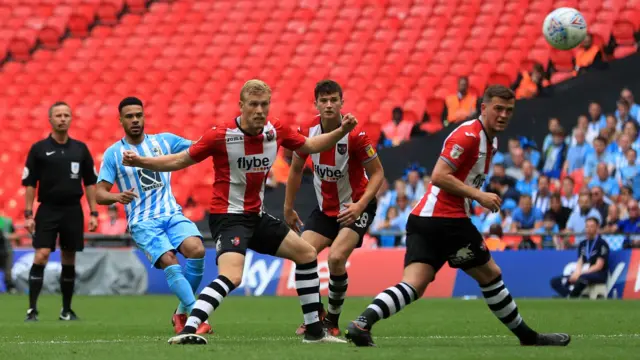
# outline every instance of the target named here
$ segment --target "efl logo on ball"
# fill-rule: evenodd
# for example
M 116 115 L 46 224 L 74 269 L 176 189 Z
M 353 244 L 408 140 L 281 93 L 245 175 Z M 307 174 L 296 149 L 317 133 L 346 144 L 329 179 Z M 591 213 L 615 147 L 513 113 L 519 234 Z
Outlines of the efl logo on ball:
M 568 50 L 576 47 L 583 41 L 587 33 L 587 25 L 583 16 L 578 10 L 571 8 L 559 8 L 548 14 L 544 21 L 542 29 L 545 38 L 548 43 L 555 48 L 562 50 Z

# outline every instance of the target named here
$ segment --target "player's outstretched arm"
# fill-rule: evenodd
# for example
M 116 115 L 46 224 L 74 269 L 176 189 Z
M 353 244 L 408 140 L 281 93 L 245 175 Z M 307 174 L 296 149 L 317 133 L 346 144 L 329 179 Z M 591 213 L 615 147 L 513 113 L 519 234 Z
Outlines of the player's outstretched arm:
M 111 205 L 117 202 L 125 205 L 130 203 L 135 198 L 139 196 L 134 192 L 134 189 L 130 189 L 126 191 L 119 193 L 112 193 L 110 192 L 113 185 L 107 181 L 101 181 L 96 184 L 96 202 L 100 205 Z
M 345 136 L 357 126 L 357 120 L 352 114 L 348 114 L 343 117 L 341 126 L 337 129 L 329 133 L 307 138 L 304 144 L 299 148 L 296 151 L 307 154 L 323 152 L 335 146 L 337 142 Z
M 157 157 L 142 157 L 132 151 L 128 150 L 123 153 L 123 165 L 134 167 L 138 167 L 154 171 L 165 172 L 175 171 L 183 169 L 197 163 L 191 157 L 187 151 L 183 151 L 177 154 L 165 155 Z
M 299 226 L 302 225 L 298 215 L 294 209 L 294 205 L 297 192 L 300 186 L 305 160 L 294 154 L 292 157 L 292 161 L 287 181 L 286 188 L 284 206 L 284 217 L 286 222 L 292 230 L 299 232 Z
M 454 169 L 445 161 L 441 157 L 437 162 L 432 175 L 432 183 L 450 194 L 465 198 L 476 200 L 484 207 L 492 211 L 500 211 L 501 199 L 498 195 L 491 193 L 486 193 L 471 186 L 467 185 L 453 175 Z

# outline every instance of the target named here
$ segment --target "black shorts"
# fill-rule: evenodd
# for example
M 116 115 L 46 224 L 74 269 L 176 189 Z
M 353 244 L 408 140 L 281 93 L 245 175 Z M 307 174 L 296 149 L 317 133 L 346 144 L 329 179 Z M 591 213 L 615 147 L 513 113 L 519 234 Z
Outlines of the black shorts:
M 447 261 L 452 268 L 459 268 L 464 270 L 486 264 L 491 258 L 490 253 L 484 243 L 484 239 L 469 218 L 444 218 L 422 217 L 410 215 L 407 224 L 405 267 L 414 262 L 430 264 L 437 272 Z
M 212 237 L 216 244 L 216 263 L 219 256 L 226 252 L 234 252 L 245 254 L 247 249 L 253 250 L 259 253 L 270 255 L 275 255 L 284 239 L 290 231 L 289 227 L 282 221 L 264 212 L 261 216 L 257 214 L 210 214 L 209 219 L 209 224 Z
M 33 248 L 48 248 L 55 252 L 56 242 L 59 234 L 59 246 L 61 250 L 70 251 L 82 251 L 84 248 L 84 216 L 82 208 L 80 204 L 75 205 L 61 206 L 45 204 L 41 204 L 36 213 L 35 218 L 35 231 L 33 241 Z
M 341 227 L 337 220 L 337 217 L 331 217 L 322 212 L 318 206 L 311 213 L 305 223 L 303 231 L 313 231 L 333 241 L 336 238 Z M 373 221 L 376 214 L 377 204 L 375 200 L 369 203 L 363 212 L 354 223 L 346 227 L 355 231 L 359 236 L 359 241 L 356 247 L 360 247 L 362 245 L 363 239 Z

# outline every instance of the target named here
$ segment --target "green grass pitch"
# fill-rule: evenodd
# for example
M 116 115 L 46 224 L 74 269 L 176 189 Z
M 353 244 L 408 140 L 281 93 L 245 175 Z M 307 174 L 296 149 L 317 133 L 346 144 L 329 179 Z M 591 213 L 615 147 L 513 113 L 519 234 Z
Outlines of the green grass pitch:
M 228 297 L 212 319 L 215 334 L 210 336 L 207 346 L 186 346 L 168 345 L 167 340 L 172 334 L 170 315 L 177 302 L 172 296 L 111 297 L 74 297 L 74 309 L 82 319 L 77 322 L 64 322 L 57 320 L 61 301 L 59 296 L 42 296 L 40 302 L 40 321 L 36 323 L 23 323 L 27 300 L 25 296 L 0 295 L 2 314 L 0 318 L 0 359 L 75 359 L 106 360 L 217 359 L 221 360 L 242 359 L 368 359 L 599 359 L 640 359 L 640 301 L 619 301 L 518 300 L 521 313 L 530 326 L 541 331 L 566 331 L 574 337 L 567 348 L 546 348 L 520 347 L 517 341 L 488 310 L 483 300 L 421 300 L 390 319 L 380 322 L 373 330 L 377 348 L 357 348 L 350 344 L 323 344 L 305 345 L 293 334 L 302 319 L 297 298 L 257 297 Z M 342 327 L 368 305 L 370 299 L 347 298 L 341 322 Z

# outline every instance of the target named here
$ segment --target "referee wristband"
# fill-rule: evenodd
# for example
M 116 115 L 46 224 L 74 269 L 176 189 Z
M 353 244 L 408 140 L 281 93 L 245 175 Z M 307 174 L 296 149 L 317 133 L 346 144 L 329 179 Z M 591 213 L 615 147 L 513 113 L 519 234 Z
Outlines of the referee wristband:
M 24 216 L 26 219 L 30 219 L 33 215 L 33 211 L 31 210 L 25 210 L 24 212 Z
M 90 216 L 94 217 L 98 217 L 99 215 L 100 214 L 96 211 L 92 211 L 91 213 L 90 211 Z

